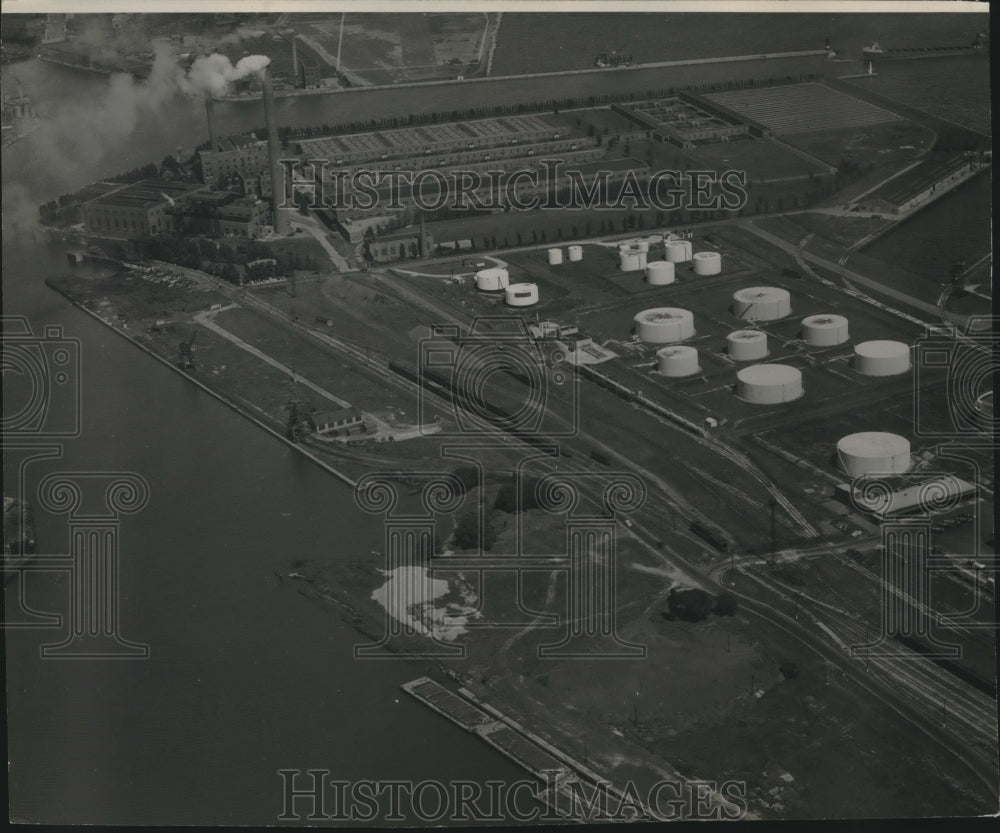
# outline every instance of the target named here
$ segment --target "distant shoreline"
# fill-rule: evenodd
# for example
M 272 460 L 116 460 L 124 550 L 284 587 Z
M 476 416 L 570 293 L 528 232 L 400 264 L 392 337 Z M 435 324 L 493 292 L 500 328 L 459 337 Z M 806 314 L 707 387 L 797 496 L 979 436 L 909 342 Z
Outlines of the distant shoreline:
M 522 74 L 457 78 L 388 84 L 294 90 L 275 90 L 275 98 L 290 98 L 300 96 L 323 95 L 391 89 L 477 83 L 504 82 L 567 76 L 604 73 L 621 73 L 671 67 L 727 63 L 756 62 L 760 61 L 822 56 L 828 54 L 825 49 L 788 52 L 753 54 L 749 55 L 686 59 L 669 61 L 631 64 L 627 66 L 598 68 L 593 67 L 578 69 Z M 231 102 L 260 101 L 263 94 L 255 92 L 247 95 L 232 94 L 220 97 L 216 100 Z

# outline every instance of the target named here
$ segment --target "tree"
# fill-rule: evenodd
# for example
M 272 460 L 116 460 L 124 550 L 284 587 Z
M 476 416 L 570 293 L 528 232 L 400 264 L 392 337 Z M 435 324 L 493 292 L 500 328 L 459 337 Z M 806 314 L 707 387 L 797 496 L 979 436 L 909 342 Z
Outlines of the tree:
M 730 616 L 734 614 L 738 608 L 738 603 L 736 598 L 730 593 L 723 593 L 715 597 L 713 612 L 721 616 Z
M 782 664 L 779 668 L 779 670 L 786 679 L 792 679 L 798 676 L 798 668 L 796 663 L 788 661 Z
M 712 610 L 712 596 L 705 591 L 697 588 L 683 589 L 672 588 L 668 595 L 668 610 L 663 614 L 665 618 L 696 622 L 706 619 Z
M 537 483 L 537 478 L 526 478 L 521 487 L 521 500 L 519 506 L 517 498 L 517 484 L 513 482 L 505 483 L 498 492 L 494 504 L 495 510 L 511 514 L 516 512 L 530 510 L 538 507 L 535 491 Z

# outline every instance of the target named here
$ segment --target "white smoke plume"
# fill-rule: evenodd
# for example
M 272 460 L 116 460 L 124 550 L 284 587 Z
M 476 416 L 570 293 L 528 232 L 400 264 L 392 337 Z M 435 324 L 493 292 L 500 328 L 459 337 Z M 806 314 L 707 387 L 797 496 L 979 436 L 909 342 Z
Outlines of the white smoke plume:
M 234 66 L 226 55 L 216 53 L 196 58 L 187 73 L 179 75 L 178 85 L 181 90 L 190 94 L 211 96 L 217 98 L 226 94 L 233 82 L 253 74 L 260 74 L 270 63 L 270 59 L 262 55 L 251 55 L 242 57 Z

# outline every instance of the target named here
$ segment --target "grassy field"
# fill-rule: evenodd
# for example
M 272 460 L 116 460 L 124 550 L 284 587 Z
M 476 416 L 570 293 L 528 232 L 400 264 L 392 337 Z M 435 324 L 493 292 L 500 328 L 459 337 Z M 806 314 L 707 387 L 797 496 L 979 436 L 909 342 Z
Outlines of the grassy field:
M 848 128 L 830 131 L 798 133 L 785 136 L 783 140 L 836 167 L 842 164 L 842 160 L 849 159 L 864 167 L 875 166 L 880 169 L 894 166 L 900 168 L 918 159 L 932 146 L 934 137 L 930 130 L 907 121 L 901 121 L 856 128 Z
M 864 249 L 865 255 L 897 265 L 935 284 L 950 280 L 952 262 L 963 260 L 970 266 L 991 251 L 990 221 L 992 198 L 990 177 L 988 172 L 957 188 L 900 224 Z
M 825 169 L 804 159 L 769 141 L 749 139 L 724 143 L 713 143 L 700 145 L 690 153 L 697 161 L 708 163 L 708 167 L 716 171 L 735 170 L 747 171 L 749 181 L 798 177 L 822 173 Z

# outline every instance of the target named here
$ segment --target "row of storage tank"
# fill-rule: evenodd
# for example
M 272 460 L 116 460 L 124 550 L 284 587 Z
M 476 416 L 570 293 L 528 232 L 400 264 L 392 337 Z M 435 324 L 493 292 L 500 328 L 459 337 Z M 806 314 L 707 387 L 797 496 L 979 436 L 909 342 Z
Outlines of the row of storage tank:
M 693 265 L 694 274 L 701 276 L 708 276 L 720 274 L 722 269 L 721 254 L 717 252 L 704 252 L 692 253 L 692 243 L 688 240 L 667 240 L 664 244 L 664 260 L 649 261 L 650 243 L 645 240 L 623 242 L 618 244 L 619 268 L 623 271 L 645 271 L 647 281 L 652 285 L 663 285 L 673 283 L 675 264 L 690 261 Z M 547 249 L 547 259 L 550 266 L 561 265 L 564 261 L 563 249 L 555 247 Z M 577 262 L 583 260 L 583 248 L 578 245 L 572 245 L 567 248 L 569 262 Z

